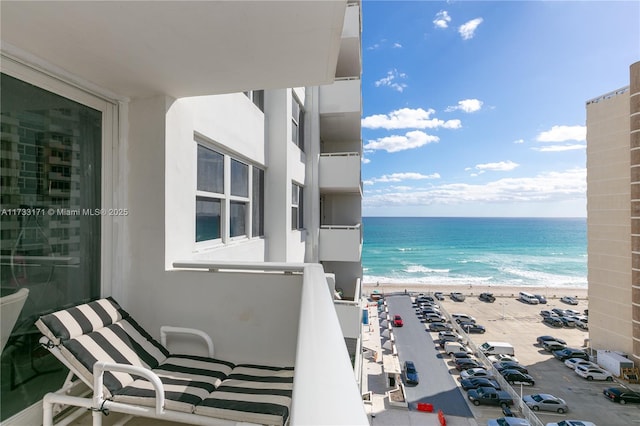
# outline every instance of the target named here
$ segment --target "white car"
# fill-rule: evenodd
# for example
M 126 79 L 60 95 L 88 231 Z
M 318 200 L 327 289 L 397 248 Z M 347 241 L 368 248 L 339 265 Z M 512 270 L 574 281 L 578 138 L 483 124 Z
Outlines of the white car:
M 498 354 L 494 355 L 488 356 L 488 360 L 491 361 L 492 364 L 498 362 L 507 362 L 507 361 L 519 363 L 519 362 L 516 357 L 510 355 L 504 354 Z
M 577 366 L 575 369 L 576 374 L 580 375 L 588 380 L 601 380 L 612 381 L 613 377 L 611 373 L 598 367 L 590 366 Z
M 592 422 L 588 421 L 578 420 L 564 420 L 557 422 L 547 423 L 546 426 L 596 426 L 596 424 Z
M 573 370 L 575 370 L 576 367 L 580 366 L 584 366 L 599 367 L 594 363 L 590 361 L 581 359 L 582 358 L 570 358 L 564 361 L 565 365 Z
M 461 380 L 477 377 L 489 378 L 493 378 L 495 377 L 492 372 L 489 371 L 483 368 L 472 368 L 461 372 L 460 377 Z

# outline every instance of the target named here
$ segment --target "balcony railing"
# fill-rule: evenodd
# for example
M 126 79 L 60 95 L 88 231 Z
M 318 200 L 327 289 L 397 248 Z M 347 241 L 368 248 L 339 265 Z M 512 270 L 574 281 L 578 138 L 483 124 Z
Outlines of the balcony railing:
M 320 190 L 326 192 L 361 192 L 361 154 L 354 152 L 349 153 L 326 153 L 320 155 L 319 174 L 319 182 Z
M 321 261 L 332 261 L 357 262 L 361 260 L 362 240 L 361 225 L 324 225 L 320 227 L 319 240 L 319 257 Z
M 209 272 L 220 276 L 198 279 L 202 285 L 213 289 L 226 286 L 225 281 L 235 273 L 241 274 L 243 283 L 248 280 L 255 285 L 256 293 L 265 294 L 270 280 L 283 280 L 291 283 L 273 290 L 276 294 L 270 294 L 273 300 L 291 300 L 290 293 L 300 293 L 297 304 L 280 303 L 275 310 L 269 300 L 264 300 L 264 309 L 268 311 L 278 311 L 278 315 L 291 316 L 285 311 L 292 311 L 298 314 L 297 331 L 295 346 L 295 373 L 291 412 L 291 425 L 328 424 L 368 425 L 367 417 L 335 309 L 332 296 L 329 291 L 322 266 L 317 264 L 259 263 L 232 262 L 214 263 L 207 261 L 185 261 L 173 263 L 177 274 L 188 274 L 194 271 Z M 250 309 L 239 300 L 225 302 L 235 304 L 234 309 L 243 312 Z M 240 330 L 236 339 L 248 339 Z M 272 338 L 277 341 L 280 336 L 263 336 L 266 341 Z M 233 323 L 226 322 L 224 326 L 233 329 Z M 252 300 L 253 295 L 247 294 L 247 300 Z M 290 284 L 300 285 L 296 290 Z M 291 289 L 279 295 L 287 287 Z M 176 277 L 181 286 L 185 284 Z M 222 288 L 220 296 L 225 296 Z

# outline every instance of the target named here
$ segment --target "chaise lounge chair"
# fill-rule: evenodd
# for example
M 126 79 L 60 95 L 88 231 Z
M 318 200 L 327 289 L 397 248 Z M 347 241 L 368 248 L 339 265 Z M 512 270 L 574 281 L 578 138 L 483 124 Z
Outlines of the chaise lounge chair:
M 66 384 L 60 391 L 47 394 L 43 401 L 43 426 L 53 425 L 54 404 L 82 407 L 92 410 L 94 425 L 101 425 L 102 415 L 110 411 L 137 416 L 202 425 L 262 424 L 284 426 L 288 424 L 293 384 L 293 367 L 280 367 L 246 364 L 239 364 L 214 358 L 214 346 L 209 336 L 199 330 L 171 327 L 161 327 L 161 343 L 157 341 L 110 297 L 43 316 L 35 323 L 44 336 L 40 342 L 71 370 Z M 170 353 L 166 347 L 166 336 L 175 333 L 193 335 L 203 339 L 209 350 L 209 357 Z M 65 394 L 73 376 L 78 377 L 93 390 L 93 397 L 78 397 Z

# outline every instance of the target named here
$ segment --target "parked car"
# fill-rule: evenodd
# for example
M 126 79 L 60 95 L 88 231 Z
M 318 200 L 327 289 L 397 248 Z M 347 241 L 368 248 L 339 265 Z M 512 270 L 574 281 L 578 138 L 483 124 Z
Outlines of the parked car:
M 553 327 L 560 328 L 564 326 L 564 324 L 560 317 L 553 315 L 555 316 L 550 316 L 543 318 L 542 322 L 549 325 Z
M 541 345 L 544 341 L 548 341 L 550 340 L 558 342 L 566 345 L 566 341 L 562 340 L 564 339 L 557 338 L 553 336 L 548 335 L 545 335 L 537 337 L 537 343 Z
M 514 370 L 527 374 L 528 372 L 527 368 L 523 366 L 516 362 L 508 361 L 504 361 L 500 362 L 497 362 L 493 364 L 494 368 L 499 372 L 501 372 L 505 370 Z
M 501 373 L 503 377 L 508 383 L 512 385 L 517 384 L 525 384 L 533 386 L 535 385 L 535 381 L 532 376 L 529 375 L 516 370 L 511 370 L 507 369 L 502 371 Z
M 575 324 L 577 328 L 579 328 L 583 330 L 588 330 L 588 318 L 579 316 L 573 317 L 574 321 L 575 319 Z
M 450 324 L 439 322 L 429 323 L 429 331 L 433 332 L 446 331 L 450 331 L 452 330 L 452 326 Z
M 394 328 L 395 327 L 402 327 L 403 325 L 403 321 L 401 316 L 399 315 L 395 315 L 393 321 Z
M 579 358 L 589 360 L 589 355 L 584 351 L 580 349 L 570 348 L 565 348 L 565 349 L 554 351 L 553 354 L 555 358 L 561 360 L 559 361 L 564 361 L 570 358 Z
M 560 317 L 560 319 L 562 322 L 564 327 L 573 328 L 577 327 L 576 326 L 576 321 L 570 316 L 566 316 Z
M 581 366 L 596 366 L 597 368 L 597 365 L 590 361 L 579 358 L 570 358 L 564 361 L 565 365 L 573 370 L 575 370 L 576 367 Z
M 477 360 L 470 358 L 459 358 L 455 359 L 454 363 L 456 370 L 460 371 L 469 370 L 467 369 L 477 368 L 481 367 L 481 365 Z
M 478 367 L 480 368 L 474 368 L 464 371 L 460 374 L 460 378 L 462 379 L 466 379 L 478 377 L 489 378 L 494 378 L 494 377 L 493 373 L 489 371 L 484 368 Z
M 475 378 L 465 379 L 460 382 L 462 388 L 466 391 L 470 389 L 476 389 L 480 387 L 492 387 L 498 390 L 501 390 L 501 388 L 497 381 L 487 378 L 477 377 L 473 377 Z
M 449 341 L 444 343 L 445 344 L 441 347 L 443 348 L 445 353 L 449 355 L 451 355 L 457 352 L 465 352 L 472 355 L 472 351 L 468 347 L 464 345 L 460 342 L 455 342 Z
M 540 313 L 540 315 L 544 318 L 554 315 L 552 311 L 548 310 L 541 310 Z
M 555 341 L 550 341 L 552 340 L 543 342 L 542 347 L 547 351 L 552 353 L 553 352 L 559 350 L 565 349 L 566 345 L 562 343 Z
M 484 326 L 470 322 L 462 322 L 458 325 L 467 333 L 477 333 L 482 334 L 486 332 L 486 330 Z
M 493 303 L 496 299 L 493 295 L 492 293 L 484 292 L 479 295 L 479 300 L 490 303 Z
M 578 305 L 578 301 L 575 297 L 569 296 L 563 296 L 560 300 L 561 302 L 566 303 L 570 305 Z
M 419 377 L 413 361 L 405 361 L 404 366 L 404 379 L 406 384 L 413 384 L 417 385 L 419 382 Z
M 605 397 L 614 402 L 617 402 L 621 404 L 632 403 L 640 403 L 640 393 L 629 389 L 617 387 L 614 387 L 603 390 Z
M 538 299 L 540 305 L 541 304 L 546 304 L 547 302 L 547 300 L 545 296 L 538 294 L 534 294 L 534 297 Z
M 505 354 L 495 354 L 497 355 L 492 355 L 487 357 L 488 360 L 493 363 L 498 362 L 504 361 L 519 362 L 514 356 Z
M 451 315 L 452 319 L 456 321 L 457 323 L 464 322 L 471 322 L 475 324 L 476 320 L 473 316 L 463 313 L 452 313 Z
M 565 314 L 565 310 L 560 308 L 553 308 L 551 311 L 558 316 L 564 316 Z
M 459 351 L 450 353 L 449 354 L 454 361 L 457 359 L 464 358 L 469 359 L 473 358 L 472 354 L 468 353 L 470 352 L 462 351 Z
M 422 316 L 425 322 L 430 322 L 428 323 L 437 322 L 444 322 L 446 319 L 442 316 L 440 314 L 434 313 L 428 313 Z
M 564 312 L 564 316 L 574 316 L 581 315 L 580 312 L 572 309 L 565 309 Z
M 441 292 L 436 292 L 435 291 L 434 296 L 436 299 L 441 301 L 445 299 L 443 293 Z
M 515 417 L 501 417 L 503 418 L 491 419 L 487 421 L 487 426 L 531 426 L 531 423 L 527 419 Z
M 460 302 L 464 302 L 465 298 L 464 294 L 463 294 L 459 292 L 452 292 L 451 291 L 450 296 L 453 301 Z
M 593 380 L 600 380 L 613 381 L 613 375 L 609 372 L 596 366 L 577 366 L 574 371 L 580 376 L 590 381 Z
M 450 341 L 458 341 L 458 342 L 463 340 L 463 337 L 459 334 L 455 332 L 451 331 L 443 331 L 438 333 L 438 337 L 440 340 L 445 342 Z
M 480 388 L 468 390 L 467 398 L 476 406 L 483 404 L 487 405 L 508 406 L 513 405 L 513 400 L 508 392 L 489 387 L 480 387 Z
M 562 420 L 558 422 L 555 422 L 547 423 L 546 426 L 596 426 L 596 424 L 592 422 L 588 421 L 580 420 Z
M 523 402 L 530 408 L 535 411 L 553 411 L 562 414 L 568 411 L 568 407 L 565 400 L 554 396 L 550 394 L 534 394 L 532 395 L 526 395 L 522 397 Z

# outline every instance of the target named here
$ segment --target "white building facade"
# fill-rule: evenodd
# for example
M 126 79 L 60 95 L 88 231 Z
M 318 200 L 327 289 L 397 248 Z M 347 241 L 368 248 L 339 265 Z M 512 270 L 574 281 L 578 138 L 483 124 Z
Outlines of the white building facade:
M 360 301 L 362 231 L 361 224 L 361 6 L 359 1 L 319 1 L 315 2 L 2 2 L 2 201 L 2 296 L 27 287 L 30 293 L 2 355 L 2 424 L 38 424 L 41 396 L 60 387 L 66 372 L 39 348 L 32 320 L 41 314 L 100 297 L 112 296 L 154 335 L 163 323 L 203 329 L 213 337 L 219 357 L 245 361 L 296 365 L 291 424 L 366 424 L 360 393 L 362 312 Z M 341 410 L 325 409 L 339 403 Z

